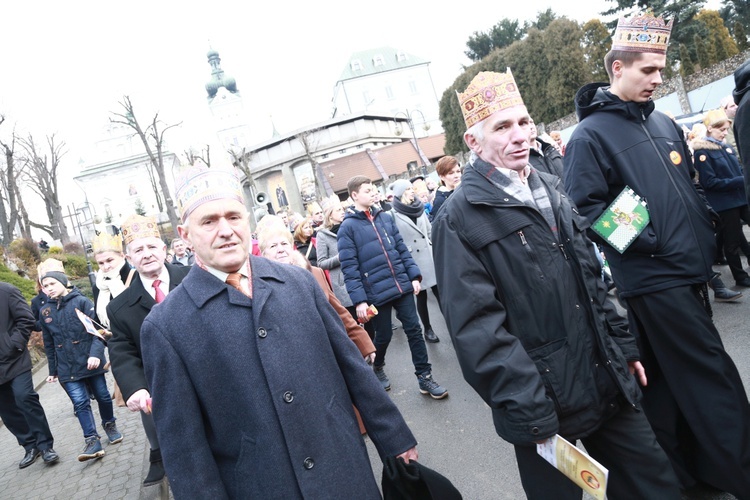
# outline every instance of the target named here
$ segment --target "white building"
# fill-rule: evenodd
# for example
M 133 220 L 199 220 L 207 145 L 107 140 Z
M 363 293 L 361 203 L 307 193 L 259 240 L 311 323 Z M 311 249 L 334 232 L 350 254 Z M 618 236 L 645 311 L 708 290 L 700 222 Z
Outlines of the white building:
M 400 50 L 387 47 L 383 47 L 355 53 L 352 55 L 335 86 L 332 102 L 332 118 L 364 113 L 377 113 L 391 115 L 410 115 L 420 138 L 426 135 L 425 124 L 432 135 L 442 133 L 442 127 L 439 117 L 439 102 L 429 70 L 429 61 Z

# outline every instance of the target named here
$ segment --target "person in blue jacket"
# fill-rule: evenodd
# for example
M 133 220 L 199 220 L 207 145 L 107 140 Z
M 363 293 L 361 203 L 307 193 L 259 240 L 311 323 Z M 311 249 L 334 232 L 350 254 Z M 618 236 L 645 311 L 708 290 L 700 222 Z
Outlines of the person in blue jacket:
M 94 305 L 88 298 L 84 297 L 76 287 L 69 288 L 69 283 L 65 274 L 58 270 L 48 270 L 43 274 L 42 283 L 49 300 L 40 309 L 39 313 L 49 370 L 48 383 L 54 383 L 59 381 L 73 403 L 75 412 L 83 431 L 85 442 L 84 450 L 78 457 L 79 462 L 102 457 L 105 453 L 102 447 L 91 407 L 89 389 L 97 401 L 103 427 L 112 445 L 122 441 L 123 437 L 116 427 L 112 401 L 105 378 L 105 345 L 103 340 L 87 332 L 77 314 L 77 310 L 91 318 L 94 318 Z

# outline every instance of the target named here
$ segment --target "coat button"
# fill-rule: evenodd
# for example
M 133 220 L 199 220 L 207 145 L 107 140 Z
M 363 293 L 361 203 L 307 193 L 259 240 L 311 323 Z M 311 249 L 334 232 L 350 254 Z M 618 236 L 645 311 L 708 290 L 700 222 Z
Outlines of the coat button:
M 538 427 L 534 427 L 531 429 L 531 433 L 534 435 L 538 435 L 540 431 Z
M 257 330 L 257 333 L 260 338 L 264 338 L 267 336 L 267 332 L 265 328 L 262 327 Z
M 313 468 L 314 466 L 314 460 L 310 457 L 308 457 L 304 459 L 303 465 L 305 469 L 309 470 Z
M 290 391 L 286 391 L 283 395 L 283 399 L 286 403 L 290 403 L 294 400 L 294 396 L 292 392 Z

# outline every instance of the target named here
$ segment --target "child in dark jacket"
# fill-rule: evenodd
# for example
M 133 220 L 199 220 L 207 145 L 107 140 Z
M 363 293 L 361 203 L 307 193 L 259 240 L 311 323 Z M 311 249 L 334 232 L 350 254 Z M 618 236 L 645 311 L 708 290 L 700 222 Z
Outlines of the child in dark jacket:
M 43 274 L 42 285 L 49 299 L 39 310 L 39 314 L 49 369 L 48 384 L 59 381 L 73 403 L 75 412 L 83 431 L 85 442 L 84 450 L 78 457 L 79 462 L 102 457 L 104 453 L 97 430 L 90 402 L 89 390 L 97 401 L 103 427 L 111 444 L 122 442 L 123 437 L 116 427 L 112 401 L 106 382 L 104 372 L 105 357 L 104 353 L 105 345 L 101 339 L 87 332 L 77 315 L 76 309 L 93 319 L 95 305 L 75 288 L 68 288 L 68 280 L 64 272 L 57 270 L 48 270 Z

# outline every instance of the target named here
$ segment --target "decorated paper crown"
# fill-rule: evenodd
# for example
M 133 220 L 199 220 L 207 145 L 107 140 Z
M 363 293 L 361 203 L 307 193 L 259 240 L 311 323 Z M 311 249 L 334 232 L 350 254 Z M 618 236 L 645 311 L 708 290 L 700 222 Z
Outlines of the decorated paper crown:
M 185 222 L 192 211 L 203 203 L 220 199 L 233 199 L 245 204 L 241 184 L 235 172 L 216 168 L 189 167 L 182 172 L 176 182 L 176 198 L 182 221 Z
M 651 11 L 628 18 L 620 18 L 612 42 L 612 50 L 635 52 L 644 52 L 662 54 L 666 54 L 673 23 L 671 18 L 667 23 L 662 17 L 656 18 Z
M 125 244 L 128 245 L 133 241 L 140 238 L 153 237 L 160 238 L 160 235 L 157 222 L 155 217 L 146 217 L 135 214 L 127 218 L 121 225 L 121 230 Z
M 122 237 L 120 234 L 116 235 L 109 235 L 106 231 L 102 231 L 91 241 L 94 254 L 96 254 L 107 251 L 112 251 L 122 253 Z
M 49 272 L 56 272 L 65 273 L 64 266 L 62 262 L 56 259 L 52 258 L 48 258 L 42 262 L 37 266 L 37 274 L 40 281 L 43 276 Z
M 729 120 L 724 109 L 718 108 L 720 109 L 716 109 L 708 111 L 704 117 L 703 123 L 706 127 L 713 126 L 716 124 L 725 123 Z
M 486 72 L 481 72 L 477 74 L 463 93 L 456 92 L 467 128 L 485 119 L 497 111 L 518 105 L 524 105 L 520 92 L 509 67 L 506 73 Z

